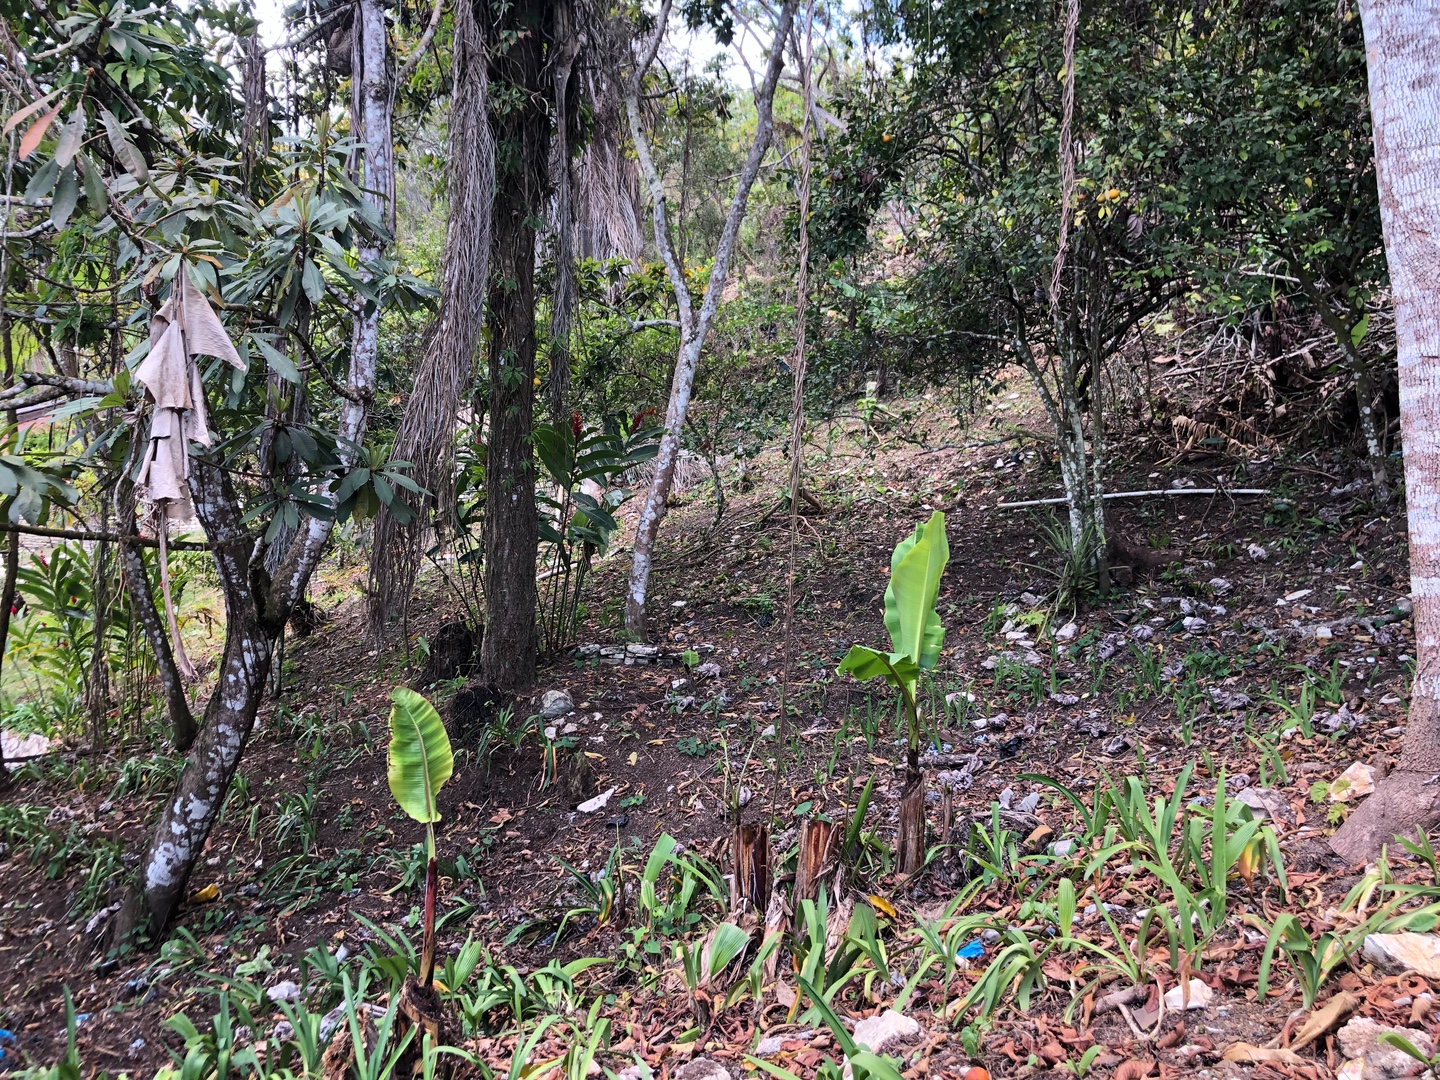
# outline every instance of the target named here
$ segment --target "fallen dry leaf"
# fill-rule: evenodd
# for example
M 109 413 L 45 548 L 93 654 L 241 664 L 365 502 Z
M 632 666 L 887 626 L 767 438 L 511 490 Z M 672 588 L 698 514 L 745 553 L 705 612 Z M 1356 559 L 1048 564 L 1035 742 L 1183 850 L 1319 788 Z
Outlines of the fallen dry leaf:
M 1331 998 L 1324 1007 L 1312 1013 L 1289 1046 L 1295 1051 L 1302 1048 L 1327 1033 L 1359 1006 L 1361 1000 L 1354 994 L 1342 991 Z
M 1269 1063 L 1289 1065 L 1300 1065 L 1306 1063 L 1304 1059 L 1290 1049 L 1261 1047 L 1246 1043 L 1235 1043 L 1223 1053 L 1223 1060 L 1235 1063 Z

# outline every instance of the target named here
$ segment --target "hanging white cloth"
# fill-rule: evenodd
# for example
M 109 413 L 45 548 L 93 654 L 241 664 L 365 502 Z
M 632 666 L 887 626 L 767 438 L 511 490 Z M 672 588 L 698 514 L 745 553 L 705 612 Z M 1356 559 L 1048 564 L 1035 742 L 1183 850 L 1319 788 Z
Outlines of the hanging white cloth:
M 190 280 L 182 266 L 169 298 L 154 315 L 150 326 L 150 351 L 135 373 L 154 405 L 148 443 L 137 480 L 142 499 L 154 505 L 162 587 L 177 668 L 189 682 L 199 678 L 185 653 L 171 599 L 166 542 L 170 520 L 188 520 L 194 515 L 189 488 L 189 442 L 208 447 L 211 443 L 200 372 L 194 358 L 199 355 L 213 356 L 242 371 L 246 368 L 215 310 Z

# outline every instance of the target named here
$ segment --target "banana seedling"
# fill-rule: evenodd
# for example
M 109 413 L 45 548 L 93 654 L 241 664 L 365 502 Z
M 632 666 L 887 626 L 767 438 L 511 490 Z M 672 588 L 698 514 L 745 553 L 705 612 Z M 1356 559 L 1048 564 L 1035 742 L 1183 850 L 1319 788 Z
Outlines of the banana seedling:
M 435 963 L 435 912 L 438 889 L 438 868 L 433 825 L 440 819 L 436 801 L 439 790 L 452 777 L 453 757 L 447 732 L 437 711 L 422 695 L 405 688 L 397 688 L 391 693 L 392 709 L 390 720 L 391 739 L 388 754 L 388 780 L 390 789 L 401 809 L 413 819 L 425 825 L 427 865 L 421 962 L 419 983 L 427 989 L 432 985 Z
M 908 720 L 907 775 L 900 806 L 898 848 L 899 870 L 907 874 L 916 872 L 925 864 L 925 784 L 919 762 L 921 724 L 916 694 L 920 672 L 935 668 L 946 634 L 935 609 L 940 583 L 949 555 L 944 513 L 937 511 L 894 549 L 890 579 L 884 596 L 885 622 L 893 649 L 889 652 L 854 644 L 839 665 L 839 674 L 849 672 L 862 681 L 881 676 L 899 691 Z

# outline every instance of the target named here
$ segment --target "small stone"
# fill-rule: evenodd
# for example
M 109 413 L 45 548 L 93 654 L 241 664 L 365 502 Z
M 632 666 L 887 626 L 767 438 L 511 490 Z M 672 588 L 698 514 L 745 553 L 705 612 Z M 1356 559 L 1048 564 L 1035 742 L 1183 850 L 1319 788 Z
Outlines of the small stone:
M 1218 596 L 1229 592 L 1233 587 L 1230 581 L 1222 577 L 1213 577 L 1208 583 L 1213 593 Z
M 1388 971 L 1399 972 L 1413 970 L 1426 979 L 1440 981 L 1440 935 L 1409 932 L 1390 934 L 1371 934 L 1364 939 L 1363 956 Z
M 1328 640 L 1334 637 L 1331 629 L 1327 626 L 1320 626 L 1315 629 L 1314 634 L 1315 638 L 1321 640 Z
M 597 796 L 578 805 L 577 810 L 583 813 L 592 813 L 604 808 L 617 789 L 613 786 Z
M 540 716 L 544 719 L 556 719 L 572 711 L 574 707 L 572 698 L 566 690 L 549 690 L 542 696 Z
M 1247 547 L 1247 553 L 1250 558 L 1257 561 L 1264 561 L 1268 559 L 1269 554 L 1266 548 L 1261 545 L 1252 543 Z
M 1251 808 L 1253 816 L 1258 820 L 1273 819 L 1288 824 L 1294 824 L 1295 818 L 1294 813 L 1288 801 L 1281 793 L 1273 789 L 1266 788 L 1246 787 L 1235 797 L 1237 801 Z
M 1054 640 L 1061 643 L 1071 641 L 1077 636 L 1079 629 L 1077 625 L 1074 621 L 1070 621 L 1058 629 L 1054 635 Z
M 1374 790 L 1375 767 L 1356 761 L 1329 785 L 1329 798 L 1331 802 L 1349 802 L 1369 794 Z
M 1186 632 L 1195 633 L 1202 631 L 1208 627 L 1208 622 L 1203 618 L 1196 616 L 1190 616 L 1182 619 L 1182 625 Z
M 1176 986 L 1167 991 L 1164 996 L 1164 1003 L 1167 1009 L 1176 1010 L 1196 1010 L 1205 1008 L 1213 1001 L 1214 991 L 1210 986 L 1198 978 L 1191 978 L 1188 983 L 1188 987 Z M 1188 1002 L 1185 997 L 1188 988 Z
M 1019 599 L 1021 604 L 1031 608 L 1038 607 L 1043 602 L 1042 598 L 1029 591 L 1021 592 Z
M 710 1058 L 702 1057 L 691 1061 L 679 1067 L 673 1074 L 677 1080 L 732 1080 L 730 1072 L 719 1062 Z
M 1076 846 L 1075 841 L 1071 840 L 1062 840 L 1055 843 L 1050 846 L 1050 853 L 1055 856 L 1060 857 L 1069 855 L 1074 851 Z
M 294 1003 L 299 1001 L 301 996 L 301 989 L 295 981 L 285 980 L 266 988 L 266 995 L 269 1000 L 275 1003 Z
M 1038 808 L 1041 797 L 1038 792 L 1025 796 L 1015 807 L 1018 812 L 1033 815 Z

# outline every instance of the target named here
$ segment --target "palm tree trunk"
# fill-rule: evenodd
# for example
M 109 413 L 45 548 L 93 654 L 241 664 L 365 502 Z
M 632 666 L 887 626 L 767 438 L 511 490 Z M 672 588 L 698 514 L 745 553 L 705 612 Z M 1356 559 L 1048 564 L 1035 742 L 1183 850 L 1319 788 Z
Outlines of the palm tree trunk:
M 1333 849 L 1353 864 L 1368 860 L 1396 836 L 1440 823 L 1440 786 L 1429 782 L 1440 769 L 1440 236 L 1434 225 L 1440 218 L 1440 23 L 1440 0 L 1362 0 L 1360 5 L 1366 43 L 1378 189 L 1395 316 L 1417 665 L 1411 696 L 1402 767 L 1389 775 L 1331 839 Z

